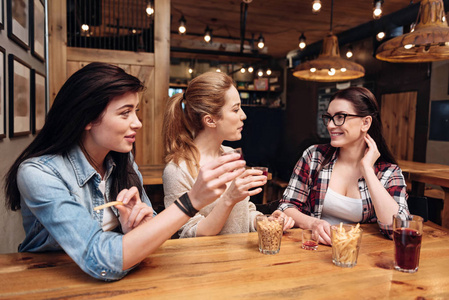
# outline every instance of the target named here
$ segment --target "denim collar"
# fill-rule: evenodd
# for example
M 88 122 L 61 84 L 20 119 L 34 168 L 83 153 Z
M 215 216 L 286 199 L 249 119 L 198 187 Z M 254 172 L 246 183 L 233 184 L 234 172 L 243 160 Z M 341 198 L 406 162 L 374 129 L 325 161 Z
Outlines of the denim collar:
M 85 185 L 90 179 L 96 175 L 101 181 L 101 178 L 97 171 L 96 171 L 88 161 L 84 154 L 79 145 L 75 145 L 68 153 L 67 156 L 74 170 L 76 178 L 77 178 L 77 182 L 80 187 Z M 106 172 L 104 180 L 108 180 L 107 179 L 115 166 L 113 159 L 108 155 L 106 158 Z

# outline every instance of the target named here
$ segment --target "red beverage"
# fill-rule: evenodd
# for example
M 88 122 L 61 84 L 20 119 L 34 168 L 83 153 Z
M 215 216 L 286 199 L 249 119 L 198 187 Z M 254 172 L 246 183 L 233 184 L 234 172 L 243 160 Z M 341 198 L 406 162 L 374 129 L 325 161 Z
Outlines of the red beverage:
M 310 250 L 316 250 L 316 249 L 318 245 L 319 244 L 314 241 L 305 241 L 304 243 L 303 241 L 302 247 L 303 249 Z
M 398 228 L 393 232 L 393 236 L 395 245 L 395 260 L 397 268 L 401 269 L 401 271 L 408 271 L 413 272 L 417 270 L 419 265 L 420 250 L 421 246 L 422 234 L 416 230 L 407 228 Z

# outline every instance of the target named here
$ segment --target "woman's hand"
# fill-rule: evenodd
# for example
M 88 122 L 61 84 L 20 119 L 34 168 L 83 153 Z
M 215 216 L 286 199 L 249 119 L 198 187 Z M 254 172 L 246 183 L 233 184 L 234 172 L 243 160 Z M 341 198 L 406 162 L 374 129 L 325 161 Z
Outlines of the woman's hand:
M 327 245 L 331 245 L 331 236 L 330 238 L 331 233 L 330 228 L 330 224 L 326 221 L 320 219 L 316 219 L 312 224 L 312 231 L 318 233 L 319 235 L 319 243 L 321 243 Z
M 122 201 L 124 205 L 117 205 L 116 207 L 118 210 L 120 215 L 119 219 L 122 229 L 125 234 L 132 230 L 134 228 L 150 220 L 153 216 L 153 209 L 146 204 L 141 201 L 139 193 L 137 187 L 131 187 L 129 190 L 125 189 L 120 192 L 117 197 L 117 201 Z
M 267 177 L 261 174 L 263 174 L 262 170 L 251 169 L 247 169 L 239 176 L 234 180 L 224 194 L 223 197 L 228 204 L 232 206 L 241 201 L 245 199 L 246 197 L 255 195 L 261 192 L 263 188 L 258 188 L 251 190 L 249 190 L 256 187 L 263 186 L 267 181 Z
M 292 217 L 287 216 L 285 213 L 279 210 L 275 210 L 272 214 L 272 216 L 277 217 L 283 217 L 284 219 L 284 224 L 283 231 L 285 231 L 293 227 L 295 223 L 295 222 Z
M 240 160 L 240 154 L 232 153 L 234 154 L 225 155 L 218 158 L 200 168 L 200 169 L 197 179 L 192 188 L 188 193 L 192 204 L 195 209 L 199 210 L 215 200 L 225 192 L 226 188 L 226 183 L 233 180 L 239 176 L 245 171 L 244 167 L 246 163 L 244 160 Z
M 366 134 L 364 138 L 367 145 L 367 148 L 366 148 L 364 157 L 361 159 L 360 164 L 362 174 L 365 175 L 367 170 L 374 170 L 373 167 L 375 163 L 380 156 L 380 153 L 375 142 L 369 134 Z

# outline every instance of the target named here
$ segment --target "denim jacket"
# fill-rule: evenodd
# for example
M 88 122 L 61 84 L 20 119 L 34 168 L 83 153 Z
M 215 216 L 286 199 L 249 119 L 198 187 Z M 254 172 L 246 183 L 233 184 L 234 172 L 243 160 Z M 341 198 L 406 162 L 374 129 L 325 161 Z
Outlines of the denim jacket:
M 39 252 L 64 250 L 80 267 L 84 271 L 95 278 L 105 280 L 118 280 L 127 274 L 130 269 L 123 271 L 122 233 L 114 232 L 103 232 L 102 228 L 103 210 L 93 211 L 94 207 L 105 203 L 104 197 L 99 188 L 101 177 L 89 163 L 78 145 L 66 154 L 62 155 L 46 155 L 29 159 L 21 164 L 18 171 L 17 182 L 21 197 L 21 202 L 23 221 L 26 236 L 19 248 L 19 252 Z M 115 165 L 110 157 L 106 163 L 106 195 L 108 195 L 112 180 L 109 176 Z M 143 190 L 141 200 L 151 206 L 149 199 Z M 142 181 L 142 177 L 134 162 L 134 168 Z M 117 210 L 113 208 L 114 213 L 117 214 Z

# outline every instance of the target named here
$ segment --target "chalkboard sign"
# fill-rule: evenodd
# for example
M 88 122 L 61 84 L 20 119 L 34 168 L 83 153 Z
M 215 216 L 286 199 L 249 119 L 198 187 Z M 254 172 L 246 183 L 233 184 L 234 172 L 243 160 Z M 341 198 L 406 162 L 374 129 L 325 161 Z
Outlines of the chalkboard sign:
M 429 136 L 429 140 L 444 141 L 449 141 L 449 100 L 443 100 L 441 101 L 432 101 L 431 104 L 430 129 Z

